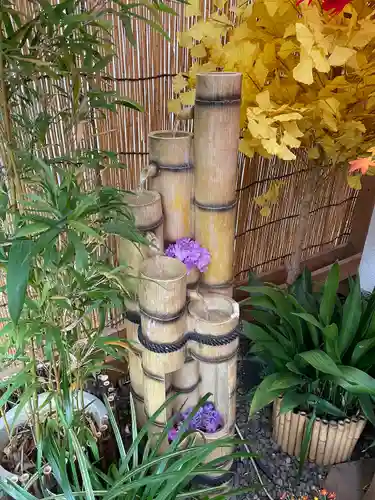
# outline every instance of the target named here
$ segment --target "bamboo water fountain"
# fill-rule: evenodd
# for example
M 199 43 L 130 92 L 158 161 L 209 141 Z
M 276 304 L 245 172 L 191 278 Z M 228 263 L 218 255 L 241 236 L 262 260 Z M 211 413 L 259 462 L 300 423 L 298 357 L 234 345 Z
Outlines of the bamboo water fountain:
M 139 277 L 137 291 L 138 302 L 130 304 L 128 319 L 128 336 L 133 342 L 130 364 L 131 385 L 136 404 L 137 420 L 140 425 L 162 405 L 172 391 L 178 393 L 172 408 L 166 408 L 157 418 L 152 432 L 162 432 L 171 414 L 196 405 L 201 397 L 208 393 L 224 420 L 222 428 L 216 433 L 206 435 L 204 439 L 209 441 L 234 434 L 236 407 L 236 392 L 239 306 L 232 298 L 237 165 L 241 84 L 241 73 L 197 74 L 197 88 L 194 112 L 194 135 L 180 131 L 156 131 L 149 135 L 150 163 L 145 172 L 151 191 L 142 191 L 133 207 L 138 225 L 144 232 L 153 231 L 160 248 L 181 238 L 193 237 L 211 253 L 211 261 L 206 272 L 202 274 L 195 293 L 188 293 L 188 286 L 195 283 L 183 263 L 176 259 L 160 255 L 150 255 L 150 248 L 139 248 L 135 256 L 133 248 L 120 247 L 120 260 L 131 261 L 135 274 Z M 213 456 L 225 456 L 231 451 L 225 448 L 214 450 Z M 154 208 L 150 211 L 144 197 L 154 200 Z M 161 207 L 163 212 L 163 237 L 160 233 Z M 229 462 L 223 465 L 224 470 L 231 466 Z

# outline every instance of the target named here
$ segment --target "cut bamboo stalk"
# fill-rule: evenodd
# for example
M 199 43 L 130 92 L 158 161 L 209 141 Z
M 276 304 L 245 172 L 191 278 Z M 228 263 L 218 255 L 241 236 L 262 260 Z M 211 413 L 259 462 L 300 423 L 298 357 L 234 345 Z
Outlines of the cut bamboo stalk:
M 339 447 L 339 450 L 336 459 L 336 463 L 341 463 L 345 460 L 344 455 L 349 436 L 350 425 L 350 421 L 347 417 L 344 422 L 343 430 Z
M 278 425 L 278 432 L 277 430 L 278 435 L 278 439 L 277 443 L 282 449 L 284 431 L 285 423 L 285 413 L 280 413 L 278 417 L 279 422 Z
M 194 407 L 199 401 L 199 365 L 197 361 L 190 357 L 188 357 L 185 361 L 184 365 L 178 370 L 172 373 L 172 383 L 174 392 L 178 394 L 173 402 L 173 408 L 179 412 L 183 411 L 190 407 Z
M 272 417 L 273 427 L 273 433 L 272 435 L 275 442 L 278 442 L 278 427 L 279 419 L 278 419 L 280 411 L 281 402 L 281 398 L 278 398 L 274 400 L 273 405 L 273 413 Z
M 227 426 L 234 425 L 233 404 L 235 396 L 237 361 L 238 338 L 234 336 L 234 339 L 221 345 L 212 345 L 195 341 L 189 342 L 189 348 L 192 357 L 200 362 L 200 397 L 204 396 L 208 393 L 213 393 L 212 399 L 218 410 L 223 416 Z M 230 298 L 215 294 L 210 294 L 199 300 L 192 300 L 188 305 L 188 318 L 189 330 L 203 336 L 219 337 L 233 333 L 238 324 L 239 318 L 239 311 L 238 304 Z
M 309 454 L 309 461 L 314 462 L 316 461 L 316 457 L 319 438 L 320 429 L 321 425 L 321 420 L 320 418 L 316 418 L 314 422 L 313 427 L 310 445 Z
M 354 440 L 352 442 L 349 454 L 349 458 L 351 456 L 358 441 L 366 425 L 367 421 L 361 416 L 358 421 L 356 427 L 354 436 Z
M 158 319 L 164 319 L 171 320 L 180 316 L 185 307 L 186 301 L 186 276 L 187 272 L 186 267 L 183 263 L 176 259 L 164 256 L 156 256 L 144 261 L 141 267 L 140 274 L 141 278 L 139 286 L 139 300 L 141 309 L 150 316 L 154 316 Z
M 140 269 L 139 302 L 141 317 L 141 328 L 140 333 L 144 347 L 142 354 L 142 363 L 144 375 L 144 387 L 145 413 L 150 416 L 165 403 L 168 380 L 166 380 L 167 374 L 183 366 L 185 357 L 185 347 L 183 343 L 179 343 L 176 348 L 164 347 L 183 339 L 187 328 L 185 308 L 186 300 L 186 266 L 179 260 L 163 256 L 155 256 L 144 261 Z M 156 426 L 166 425 L 168 410 L 163 410 L 156 420 Z M 168 335 L 167 339 L 158 337 L 159 333 Z
M 141 264 L 145 258 L 156 252 L 163 252 L 164 248 L 163 237 L 163 219 L 161 199 L 160 194 L 154 191 L 141 191 L 138 193 L 125 193 L 124 199 L 133 213 L 135 220 L 135 225 L 144 235 L 148 235 L 151 245 L 149 246 L 134 242 L 118 237 L 117 242 L 118 251 L 117 252 L 119 263 L 125 265 L 129 268 L 128 286 L 130 291 L 136 298 L 139 280 L 139 271 Z M 132 310 L 136 308 L 129 306 Z
M 209 291 L 217 293 L 221 291 L 227 293 L 231 292 L 232 288 L 234 249 L 235 215 L 235 205 L 230 206 L 227 210 L 217 211 L 206 209 L 203 205 L 199 205 L 195 201 L 195 216 L 196 220 L 195 233 L 195 238 L 204 247 L 208 249 L 211 255 L 211 260 L 206 272 L 202 274 L 202 279 L 203 285 Z
M 188 132 L 176 131 L 156 131 L 149 134 L 149 152 L 150 164 L 156 167 L 150 178 L 150 188 L 160 193 L 162 199 L 164 218 L 164 236 L 166 243 L 174 242 L 181 237 L 193 237 L 193 228 L 191 219 L 193 190 L 194 189 L 193 178 L 192 134 Z
M 341 443 L 344 430 L 344 421 L 340 420 L 338 423 L 337 432 L 334 444 L 334 449 L 332 455 L 331 460 L 331 464 L 338 463 L 338 460 L 337 460 L 340 455 L 339 455 Z
M 350 459 L 353 442 L 355 447 L 355 433 L 357 426 L 358 422 L 358 418 L 352 418 L 350 422 L 350 424 L 347 442 L 344 452 L 344 461 L 346 461 Z
M 304 412 L 300 412 L 299 415 L 297 431 L 295 448 L 294 453 L 297 457 L 298 456 L 300 455 L 302 442 L 304 435 L 306 426 L 307 418 L 306 413 Z
M 207 271 L 202 278 L 203 283 L 212 290 L 216 288 L 230 287 L 233 277 L 233 247 L 235 228 L 236 183 L 238 146 L 239 142 L 241 90 L 242 75 L 238 73 L 206 73 L 197 75 L 196 98 L 194 116 L 195 195 L 195 238 L 211 252 L 211 261 Z
M 335 453 L 334 448 L 336 435 L 337 433 L 337 426 L 338 428 L 337 422 L 336 422 L 332 420 L 329 423 L 329 427 L 327 437 L 325 452 L 323 460 L 323 464 L 324 466 L 333 464 L 332 459 L 333 454 Z
M 146 423 L 147 421 L 147 417 L 145 413 L 144 398 L 140 396 L 137 394 L 132 390 L 133 399 L 135 408 L 137 423 L 138 428 L 142 428 Z
M 291 413 L 293 412 L 288 412 L 285 414 L 284 427 L 282 439 L 282 450 L 287 453 L 289 441 L 290 435 L 291 417 Z
M 298 426 L 299 418 L 298 413 L 292 412 L 291 413 L 291 418 L 290 431 L 288 445 L 287 453 L 290 455 L 293 455 L 295 449 L 298 430 Z
M 323 465 L 325 452 L 328 433 L 328 421 L 326 420 L 322 420 L 320 426 L 320 430 L 319 434 L 317 450 L 316 457 L 316 462 L 319 466 Z

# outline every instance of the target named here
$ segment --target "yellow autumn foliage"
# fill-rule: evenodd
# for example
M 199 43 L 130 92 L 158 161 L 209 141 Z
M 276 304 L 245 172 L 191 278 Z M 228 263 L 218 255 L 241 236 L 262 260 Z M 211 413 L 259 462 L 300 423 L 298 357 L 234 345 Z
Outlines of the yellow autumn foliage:
M 349 161 L 361 156 L 375 143 L 375 12 L 371 4 L 363 0 L 353 0 L 338 16 L 324 11 L 317 0 L 308 5 L 307 1 L 297 6 L 295 0 L 254 0 L 251 4 L 241 0 L 229 10 L 225 0 L 215 0 L 215 9 L 206 20 L 198 16 L 197 21 L 190 29 L 180 35 L 181 45 L 189 49 L 194 62 L 184 79 L 175 79 L 176 99 L 180 99 L 182 106 L 191 105 L 197 73 L 221 70 L 243 72 L 240 151 L 249 156 L 255 153 L 265 156 L 275 155 L 284 160 L 294 160 L 294 149 L 301 146 L 309 149 L 309 159 L 316 159 L 328 166 L 348 165 Z M 199 4 L 195 1 L 189 11 L 199 12 Z M 358 188 L 360 179 L 349 180 L 352 186 Z M 273 197 L 280 187 L 272 186 L 271 193 Z M 260 200 L 265 207 L 271 206 L 266 200 Z M 186 81 L 186 89 L 181 88 Z

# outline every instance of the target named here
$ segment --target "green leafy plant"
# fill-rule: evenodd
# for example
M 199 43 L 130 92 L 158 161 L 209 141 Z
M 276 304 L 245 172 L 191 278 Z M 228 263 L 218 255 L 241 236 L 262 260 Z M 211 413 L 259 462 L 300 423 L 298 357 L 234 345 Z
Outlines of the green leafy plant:
M 242 442 L 231 437 L 219 440 L 213 443 L 197 443 L 195 433 L 185 432 L 168 447 L 163 446 L 167 437 L 168 428 L 173 425 L 172 420 L 162 433 L 151 441 L 146 438 L 156 418 L 170 401 L 169 399 L 150 419 L 138 433 L 135 423 L 132 428 L 132 442 L 129 448 L 125 449 L 121 434 L 113 413 L 107 402 L 107 407 L 118 456 L 118 460 L 105 471 L 100 468 L 98 459 L 86 449 L 82 450 L 75 431 L 68 420 L 64 421 L 68 438 L 65 444 L 66 458 L 61 459 L 62 446 L 57 443 L 54 435 L 51 436 L 46 453 L 52 470 L 52 476 L 55 480 L 56 492 L 52 493 L 45 484 L 41 482 L 43 498 L 51 498 L 72 499 L 76 498 L 89 499 L 93 498 L 132 500 L 136 498 L 145 500 L 150 498 L 154 500 L 201 499 L 211 498 L 222 499 L 251 490 L 251 488 L 244 488 L 227 491 L 225 484 L 211 487 L 195 485 L 191 482 L 199 476 L 218 472 L 217 468 L 230 458 L 249 457 L 248 453 L 238 452 L 219 459 L 209 460 L 209 456 L 216 446 L 231 447 Z M 41 474 L 37 472 L 24 487 L 7 480 L 0 480 L 0 488 L 12 498 L 30 500 L 40 498 L 28 492 Z M 132 422 L 136 421 L 135 411 L 131 400 Z
M 375 292 L 368 297 L 361 296 L 359 280 L 351 281 L 349 294 L 344 301 L 338 294 L 339 276 L 339 265 L 333 264 L 322 290 L 313 292 L 311 274 L 306 269 L 291 288 L 284 290 L 272 285 L 242 287 L 250 294 L 250 298 L 243 301 L 242 306 L 251 305 L 251 312 L 254 322 L 244 324 L 244 332 L 253 342 L 252 351 L 272 364 L 273 370 L 259 385 L 252 401 L 250 411 L 251 415 L 282 395 L 281 412 L 299 409 L 318 416 L 342 418 L 362 412 L 375 425 L 373 406 L 375 394 L 375 381 L 373 377 L 375 366 Z
M 161 13 L 175 14 L 165 3 L 156 0 L 130 4 L 122 0 L 86 3 L 76 0 L 31 0 L 21 12 L 16 1 L 2 0 L 0 14 L 0 155 L 3 170 L 0 180 L 0 264 L 6 276 L 6 284 L 1 290 L 7 294 L 9 317 L 2 318 L 0 361 L 2 368 L 12 363 L 19 363 L 20 369 L 8 380 L 1 382 L 0 410 L 10 437 L 15 431 L 6 419 L 6 410 L 15 402 L 19 403 L 17 412 L 31 407 L 31 439 L 37 451 L 39 467 L 46 462 L 49 437 L 60 446 L 62 457 L 67 443 L 74 443 L 73 433 L 82 447 L 92 442 L 83 412 L 83 389 L 90 374 L 102 368 L 107 354 L 117 357 L 124 355 L 124 344 L 104 336 L 104 326 L 114 309 L 123 312 L 125 299 L 129 297 L 128 268 L 114 265 L 110 238 L 121 237 L 139 243 L 147 243 L 136 229 L 133 217 L 123 200 L 122 190 L 101 185 L 103 169 L 124 167 L 116 153 L 102 149 L 99 130 L 102 122 L 121 105 L 138 112 L 142 107 L 116 90 L 107 68 L 116 55 L 110 19 L 117 19 L 131 43 L 136 44 L 133 32 L 135 22 L 145 22 L 168 38 L 161 24 Z M 40 408 L 38 394 L 47 391 L 47 399 Z

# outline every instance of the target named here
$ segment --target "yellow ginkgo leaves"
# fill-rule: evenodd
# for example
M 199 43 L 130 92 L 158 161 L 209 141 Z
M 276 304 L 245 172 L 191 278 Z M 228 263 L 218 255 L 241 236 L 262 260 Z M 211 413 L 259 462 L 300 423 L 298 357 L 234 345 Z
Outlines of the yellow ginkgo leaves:
M 278 200 L 281 189 L 283 185 L 283 181 L 272 181 L 267 191 L 260 196 L 255 198 L 255 203 L 261 208 L 260 213 L 265 217 L 269 216 L 271 212 L 272 205 L 276 204 Z
M 298 148 L 302 142 L 298 139 L 303 135 L 296 122 L 304 117 L 298 112 L 293 110 L 288 107 L 279 107 L 271 101 L 269 91 L 267 90 L 256 95 L 255 100 L 259 107 L 249 107 L 247 110 L 248 130 L 251 136 L 244 136 L 241 147 L 243 152 L 247 150 L 252 151 L 258 146 L 262 148 L 269 155 L 275 155 L 284 160 L 294 160 L 297 156 L 288 148 Z
M 193 61 L 186 74 L 180 75 L 173 80 L 174 98 L 168 101 L 168 110 L 180 114 L 182 109 L 193 105 L 197 73 L 215 71 L 241 72 L 243 76 L 240 121 L 242 129 L 239 149 L 244 155 L 251 156 L 255 153 L 268 157 L 275 155 L 284 160 L 294 160 L 295 149 L 302 146 L 308 150 L 309 160 L 321 165 L 323 160 L 332 165 L 344 164 L 360 155 L 369 146 L 375 135 L 375 123 L 371 116 L 375 110 L 375 59 L 374 55 L 375 19 L 370 13 L 366 0 L 357 0 L 349 5 L 344 12 L 334 17 L 321 9 L 317 2 L 304 2 L 297 7 L 295 0 L 253 0 L 249 2 L 214 0 L 211 15 L 200 15 L 195 22 L 178 35 L 180 46 L 186 48 Z M 202 4 L 201 0 L 189 0 L 189 8 L 185 7 L 185 15 L 197 15 Z M 264 215 L 270 210 L 270 204 L 263 200 Z M 360 185 L 352 175 L 349 181 L 354 188 Z

